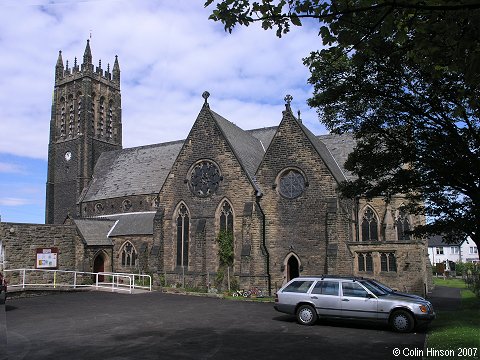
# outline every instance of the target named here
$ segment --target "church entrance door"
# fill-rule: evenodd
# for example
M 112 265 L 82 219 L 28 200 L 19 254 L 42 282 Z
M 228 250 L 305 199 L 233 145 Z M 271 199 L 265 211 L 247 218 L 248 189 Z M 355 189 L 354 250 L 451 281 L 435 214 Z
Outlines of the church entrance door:
M 287 281 L 291 281 L 290 280 L 299 276 L 299 263 L 296 256 L 292 255 L 291 255 L 288 260 L 287 265 Z
M 98 254 L 100 255 L 97 255 L 94 261 L 94 263 L 93 272 L 97 273 L 102 272 L 104 272 L 104 259 L 102 254 Z M 101 282 L 105 281 L 104 280 L 104 275 L 99 275 L 98 277 L 98 281 Z

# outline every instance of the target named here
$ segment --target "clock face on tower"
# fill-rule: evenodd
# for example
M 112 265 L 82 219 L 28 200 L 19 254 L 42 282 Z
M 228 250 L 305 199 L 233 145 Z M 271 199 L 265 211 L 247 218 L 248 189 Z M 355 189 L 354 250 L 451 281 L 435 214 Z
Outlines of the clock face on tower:
M 67 151 L 64 156 L 64 157 L 66 161 L 70 161 L 72 157 L 72 153 L 69 151 Z

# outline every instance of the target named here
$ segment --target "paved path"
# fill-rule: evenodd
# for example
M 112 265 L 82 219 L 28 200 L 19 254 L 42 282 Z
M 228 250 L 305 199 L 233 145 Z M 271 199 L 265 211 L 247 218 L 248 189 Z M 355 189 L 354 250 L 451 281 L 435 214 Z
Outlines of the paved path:
M 461 298 L 460 289 L 437 285 L 432 292 L 427 298 L 431 303 L 436 311 L 441 310 L 455 310 L 459 308 L 461 304 Z

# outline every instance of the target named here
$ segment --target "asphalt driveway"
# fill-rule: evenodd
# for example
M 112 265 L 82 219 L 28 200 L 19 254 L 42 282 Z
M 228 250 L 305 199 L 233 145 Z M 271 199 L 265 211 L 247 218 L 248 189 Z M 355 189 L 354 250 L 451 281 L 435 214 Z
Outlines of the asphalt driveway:
M 7 358 L 12 360 L 23 359 L 66 359 L 70 360 L 85 359 L 252 359 L 402 359 L 393 355 L 394 349 L 409 350 L 408 359 L 422 358 L 414 356 L 416 349 L 423 350 L 426 333 L 397 334 L 380 325 L 361 325 L 348 323 L 320 322 L 316 326 L 308 327 L 298 325 L 293 317 L 281 314 L 275 311 L 272 304 L 226 300 L 213 298 L 168 294 L 156 292 L 133 295 L 91 291 L 93 292 L 64 293 L 26 298 L 8 299 L 6 307 Z

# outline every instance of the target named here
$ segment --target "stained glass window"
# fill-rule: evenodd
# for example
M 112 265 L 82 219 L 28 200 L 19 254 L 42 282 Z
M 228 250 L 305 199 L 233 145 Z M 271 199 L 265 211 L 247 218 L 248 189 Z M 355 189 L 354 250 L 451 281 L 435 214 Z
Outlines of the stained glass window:
M 189 215 L 188 210 L 184 204 L 182 204 L 178 212 L 177 219 L 177 266 L 188 266 L 188 256 L 189 234 Z
M 196 195 L 202 197 L 206 197 L 211 195 L 215 193 L 218 189 L 221 178 L 220 172 L 217 166 L 213 162 L 205 160 L 196 164 L 191 171 L 190 180 L 190 187 L 192 192 Z
M 411 236 L 408 232 L 410 231 L 410 226 L 408 218 L 405 212 L 401 211 L 398 218 L 396 223 L 398 240 L 411 240 Z
M 122 266 L 129 267 L 135 267 L 137 260 L 137 254 L 133 245 L 128 240 L 123 246 L 121 251 L 122 257 Z
M 373 272 L 373 259 L 372 254 L 368 252 L 369 253 L 359 253 L 357 254 L 358 266 L 358 271 L 362 272 L 365 271 L 369 272 Z
M 362 221 L 362 241 L 378 241 L 378 224 L 376 216 L 372 209 L 368 206 L 364 213 Z
M 380 254 L 381 264 L 381 271 L 388 272 L 396 272 L 397 270 L 396 262 L 396 258 L 394 253 L 382 253 Z
M 233 213 L 232 209 L 230 205 L 227 201 L 224 201 L 221 211 L 220 216 L 220 231 L 227 232 L 233 234 Z
M 284 172 L 280 177 L 279 186 L 280 184 L 280 194 L 287 198 L 292 199 L 297 197 L 301 195 L 305 188 L 305 179 L 303 175 L 299 171 L 291 169 Z

